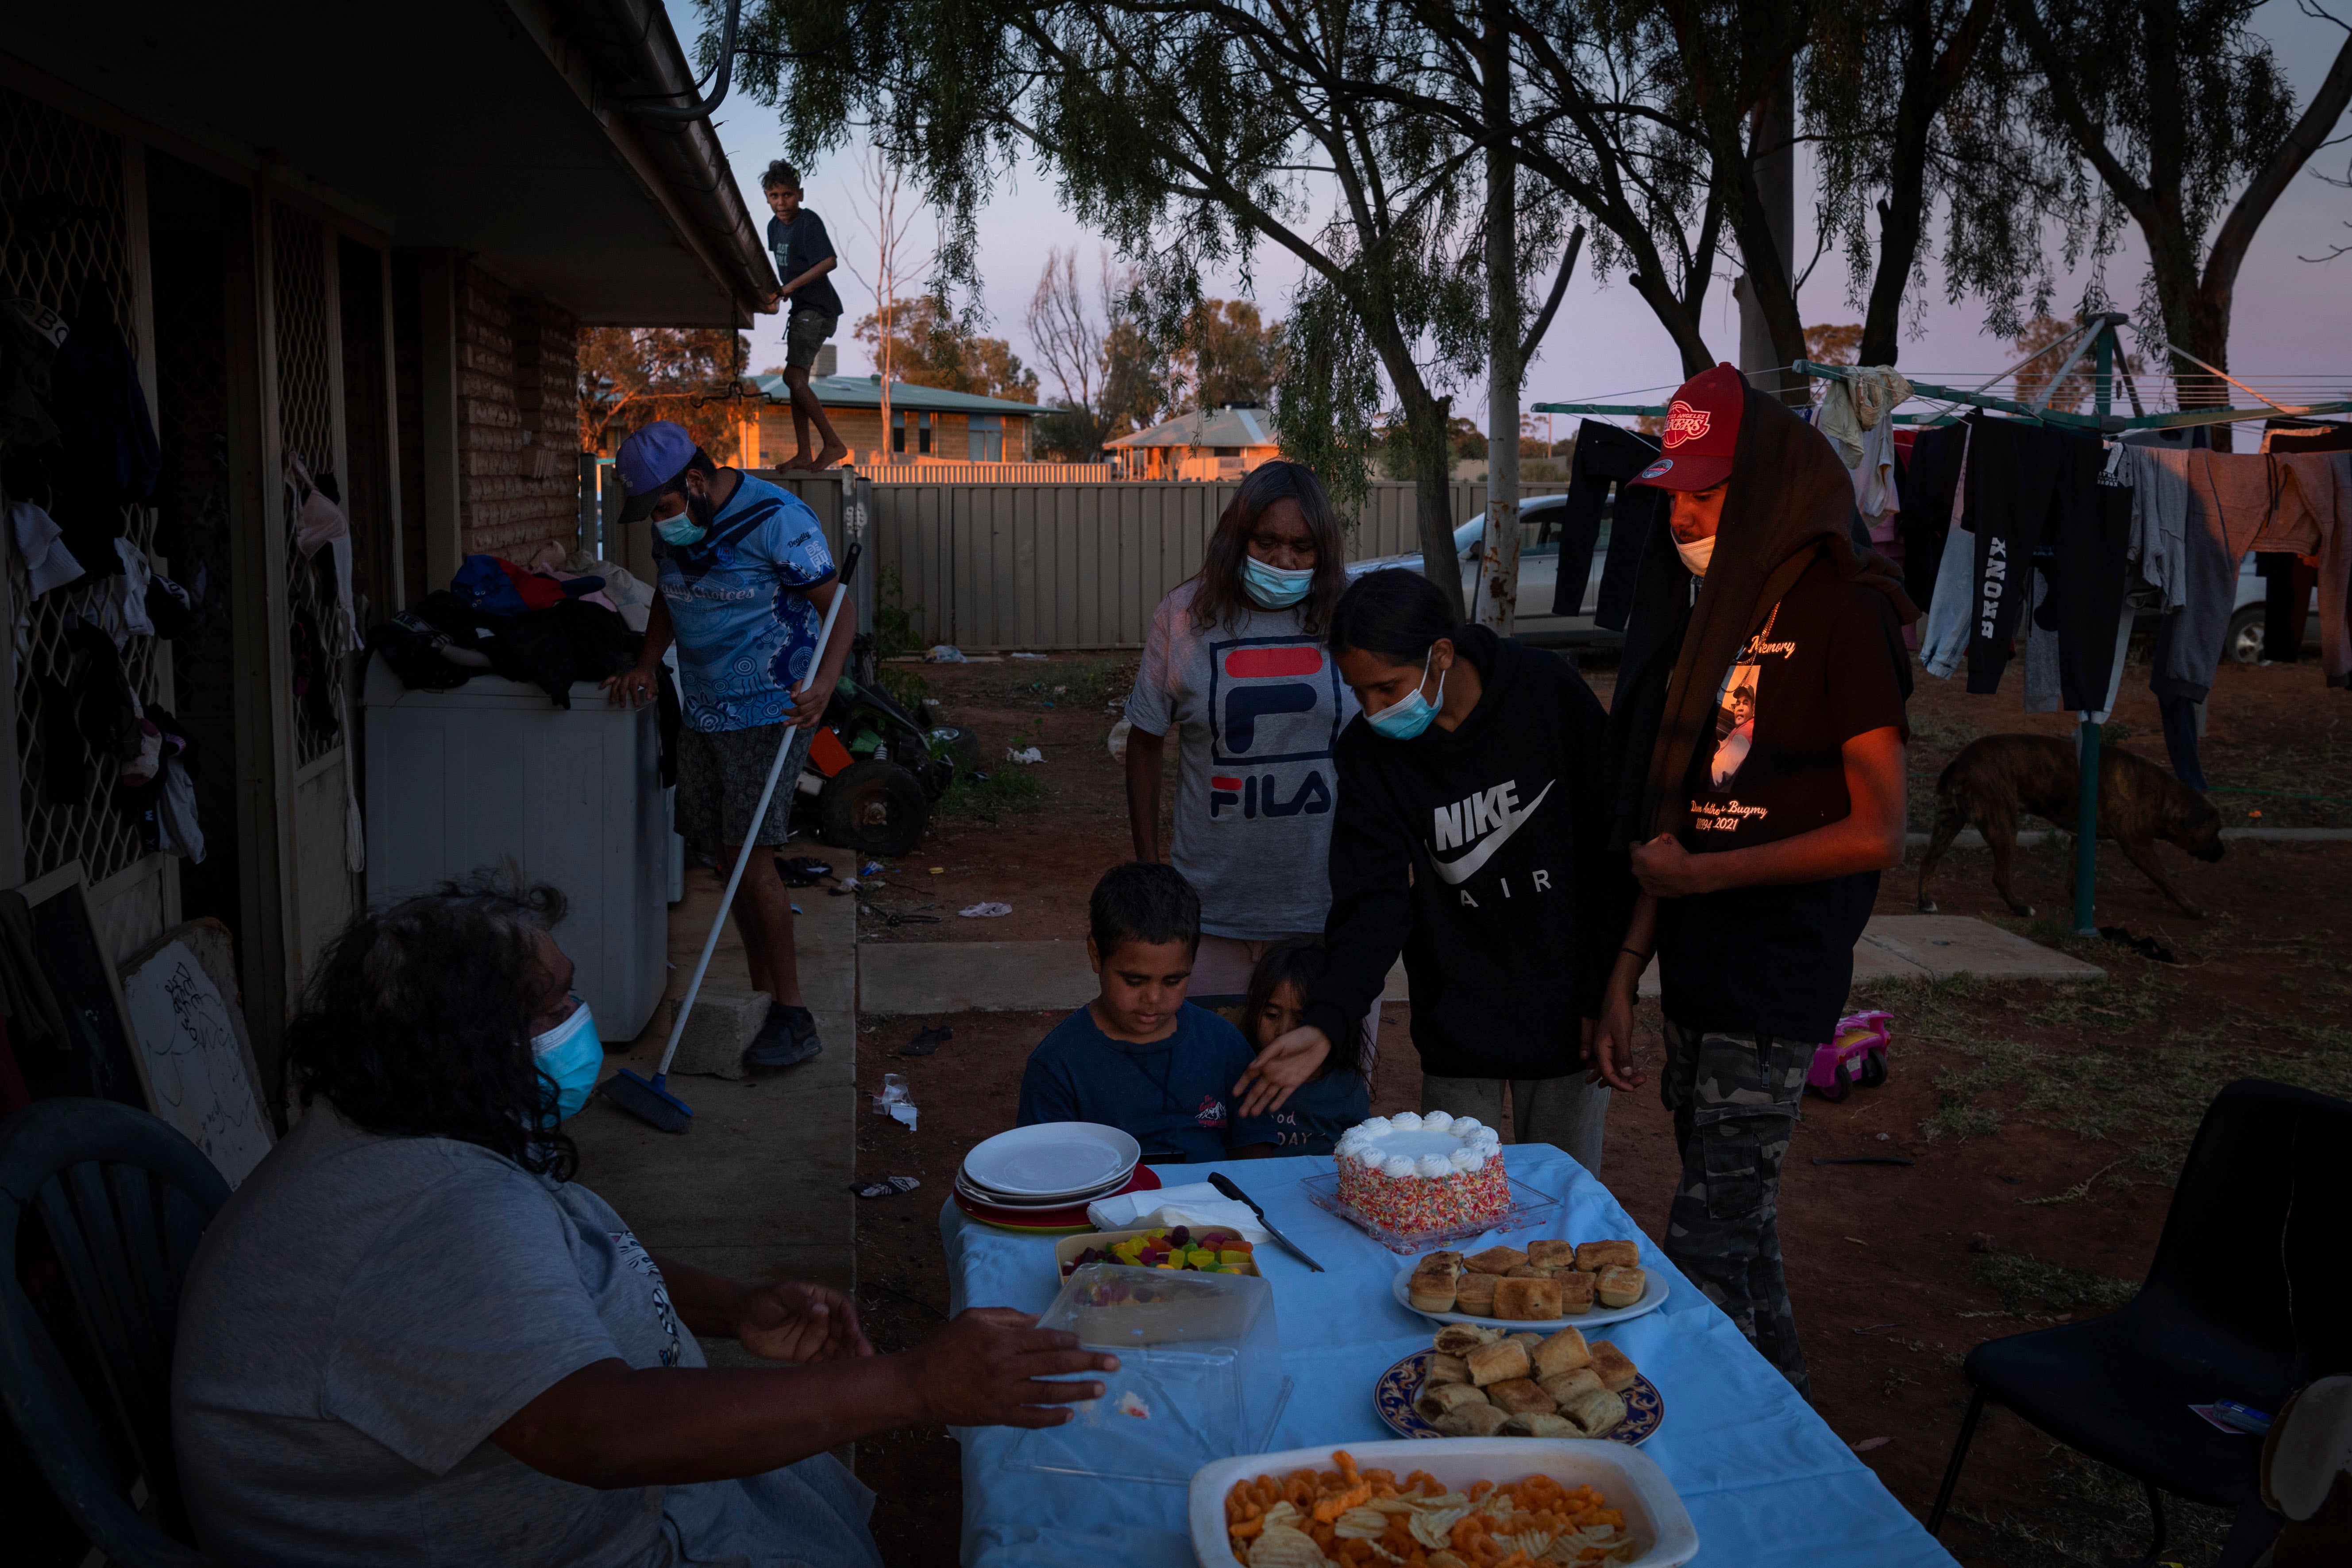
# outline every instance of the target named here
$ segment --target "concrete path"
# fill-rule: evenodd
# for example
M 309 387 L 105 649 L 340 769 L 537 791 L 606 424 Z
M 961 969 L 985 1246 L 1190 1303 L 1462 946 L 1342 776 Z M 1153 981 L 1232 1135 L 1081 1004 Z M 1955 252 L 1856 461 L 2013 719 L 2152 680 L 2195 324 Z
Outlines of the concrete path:
M 855 1066 L 856 900 L 827 898 L 818 889 L 797 889 L 799 972 L 825 1049 L 821 1056 L 771 1079 L 673 1075 L 667 1087 L 695 1111 L 692 1131 L 681 1136 L 656 1131 L 598 1098 L 567 1127 L 582 1151 L 581 1180 L 614 1205 L 649 1250 L 738 1279 L 803 1279 L 850 1289 L 854 1283 Z M 608 1049 L 607 1073 L 625 1065 L 650 1078 L 716 909 L 721 881 L 709 869 L 689 868 L 682 902 L 670 910 L 668 995 L 635 1043 Z M 705 984 L 749 984 L 743 951 L 730 919 Z M 703 1342 L 712 1364 L 757 1364 L 730 1340 Z M 819 855 L 846 870 L 848 852 L 794 842 L 793 853 Z
M 860 946 L 859 1007 L 864 1014 L 919 1015 L 972 1010 L 1045 1011 L 1075 1008 L 1094 997 L 1097 987 L 1081 942 L 866 942 Z M 2097 979 L 2105 972 L 1972 917 L 1949 915 L 1874 916 L 1855 951 L 1855 983 L 1885 978 L 1938 978 L 1962 973 L 2041 979 Z M 1402 964 L 1391 970 L 1383 1000 L 1407 1000 Z M 1642 983 L 1642 994 L 1658 994 L 1654 963 Z

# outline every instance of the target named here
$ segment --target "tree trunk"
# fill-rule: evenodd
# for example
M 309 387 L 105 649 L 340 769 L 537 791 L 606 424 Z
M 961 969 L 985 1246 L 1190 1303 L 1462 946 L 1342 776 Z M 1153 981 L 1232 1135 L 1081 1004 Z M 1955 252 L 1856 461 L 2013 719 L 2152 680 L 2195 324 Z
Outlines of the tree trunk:
M 1793 237 L 1794 196 L 1794 98 L 1786 68 L 1773 81 L 1750 114 L 1749 195 L 1754 207 L 1745 212 L 1737 228 L 1746 269 L 1736 289 L 1741 313 L 1740 340 L 1741 369 L 1758 388 L 1779 396 L 1805 384 L 1805 378 L 1780 369 L 1803 355 L 1801 319 L 1794 296 Z
M 1400 377 L 1393 363 L 1387 366 L 1404 409 L 1416 492 L 1417 525 L 1424 575 L 1440 589 L 1457 621 L 1466 617 L 1461 581 L 1461 563 L 1454 548 L 1451 510 L 1451 458 L 1448 441 L 1450 398 L 1432 395 L 1406 358 L 1407 374 Z
M 1486 157 L 1486 201 L 1485 242 L 1489 321 L 1487 503 L 1481 551 L 1480 590 L 1475 611 L 1478 621 L 1507 637 L 1514 629 L 1519 561 L 1520 311 L 1516 201 L 1517 164 L 1509 139 L 1498 136 L 1487 146 Z M 1488 49 L 1482 85 L 1489 127 L 1509 123 L 1511 99 L 1508 51 L 1509 0 L 1483 0 Z

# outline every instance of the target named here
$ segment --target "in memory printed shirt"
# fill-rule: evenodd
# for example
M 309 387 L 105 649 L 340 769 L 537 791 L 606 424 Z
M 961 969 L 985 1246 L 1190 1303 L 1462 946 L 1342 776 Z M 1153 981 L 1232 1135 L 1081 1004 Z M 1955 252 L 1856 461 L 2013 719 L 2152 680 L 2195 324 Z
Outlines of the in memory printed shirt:
M 1845 781 L 1843 745 L 1862 734 L 1904 724 L 1910 670 L 1891 605 L 1876 589 L 1841 580 L 1827 561 L 1817 561 L 1797 582 L 1744 645 L 1718 688 L 1711 742 L 1696 748 L 1685 783 L 1689 821 L 1679 836 L 1686 849 L 1702 854 L 1775 842 L 1842 820 L 1853 807 Z M 1766 1034 L 1818 1043 L 1829 1040 L 1850 986 L 1853 952 L 1875 898 L 1879 874 L 1865 872 L 1813 882 L 1743 887 L 1661 901 L 1660 970 L 1665 1015 L 1685 1028 Z
M 1171 591 L 1157 609 L 1125 716 L 1140 731 L 1169 736 L 1180 763 L 1171 859 L 1200 895 L 1204 932 L 1250 942 L 1321 931 L 1328 906 L 1328 851 L 1338 783 L 1331 752 L 1339 731 L 1359 710 L 1320 637 L 1304 633 L 1298 610 L 1251 611 L 1232 626 L 1193 626 L 1191 613 L 1194 583 Z
M 790 492 L 746 473 L 704 539 L 688 547 L 653 542 L 658 586 L 668 605 L 677 645 L 684 724 L 707 733 L 753 728 L 782 722 L 792 705 L 792 690 L 814 660 L 822 616 L 805 591 L 833 577 L 835 568 L 815 512 Z

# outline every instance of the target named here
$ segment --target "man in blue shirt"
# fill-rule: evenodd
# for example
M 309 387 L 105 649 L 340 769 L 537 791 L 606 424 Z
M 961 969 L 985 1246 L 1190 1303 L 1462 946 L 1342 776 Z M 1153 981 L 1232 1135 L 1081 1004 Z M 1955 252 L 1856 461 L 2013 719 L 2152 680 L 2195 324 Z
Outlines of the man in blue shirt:
M 808 383 L 818 351 L 836 330 L 844 305 L 826 276 L 837 267 L 837 258 L 821 218 L 802 206 L 801 177 L 790 163 L 772 161 L 762 176 L 763 192 L 773 214 L 766 232 L 784 298 L 790 301 L 784 379 L 790 390 L 797 448 L 782 468 L 824 469 L 840 463 L 848 454 Z M 810 457 L 811 425 L 814 426 L 823 445 L 814 458 Z
M 1228 1093 L 1255 1056 L 1238 1030 L 1217 1015 L 1183 1001 L 1199 939 L 1200 900 L 1180 873 L 1166 864 L 1137 862 L 1113 868 L 1090 896 L 1088 954 L 1101 983 L 1097 998 L 1060 1023 L 1037 1047 L 1026 1063 L 1019 1100 L 1018 1124 L 1076 1121 L 1116 1126 L 1138 1138 L 1145 1162 L 1192 1163 L 1272 1154 L 1277 1133 L 1264 1120 L 1237 1124 Z
M 743 844 L 782 845 L 794 787 L 856 631 L 854 604 L 844 604 L 825 648 L 815 647 L 824 614 L 841 586 L 817 517 L 797 496 L 737 469 L 718 468 L 681 426 L 662 420 L 625 439 L 615 462 L 627 497 L 622 521 L 651 521 L 658 586 L 636 668 L 605 682 L 614 700 L 635 707 L 653 698 L 661 657 L 676 638 L 684 722 L 678 746 L 676 826 L 681 834 L 716 847 L 722 867 L 731 869 Z M 767 1019 L 744 1057 L 754 1068 L 779 1069 L 813 1058 L 822 1048 L 798 979 L 790 899 L 768 854 L 753 855 L 732 905 L 754 985 L 772 998 Z M 789 752 L 764 817 L 752 820 L 769 769 L 789 739 Z M 793 690 L 814 663 L 817 674 L 796 700 Z

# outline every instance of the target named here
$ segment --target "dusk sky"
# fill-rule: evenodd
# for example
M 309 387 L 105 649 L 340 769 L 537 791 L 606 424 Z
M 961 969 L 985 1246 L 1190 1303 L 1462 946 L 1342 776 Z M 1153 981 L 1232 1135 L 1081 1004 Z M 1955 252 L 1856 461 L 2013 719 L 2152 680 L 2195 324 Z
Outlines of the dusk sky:
M 2231 345 L 2231 371 L 2280 400 L 2352 393 L 2352 255 L 2324 266 L 2298 260 L 2352 239 L 2352 193 L 2322 183 L 2306 169 L 2264 222 L 2240 276 Z M 1581 265 L 1529 375 L 1525 401 L 1580 400 L 1657 391 L 1679 381 L 1678 360 L 1667 337 L 1622 277 L 1595 278 Z M 995 334 L 1040 372 L 1045 398 L 1058 390 L 1028 340 L 1022 319 L 1051 247 L 1079 247 L 1082 278 L 1090 279 L 1099 241 L 1060 206 L 1049 182 L 1029 167 L 1006 177 L 981 217 L 982 302 Z M 863 205 L 856 163 L 858 146 L 803 172 L 810 206 L 824 217 L 846 265 L 835 280 L 848 308 L 838 339 L 844 371 L 871 371 L 867 351 L 848 335 L 854 320 L 873 309 L 848 268 L 872 275 L 872 246 L 856 218 Z M 1990 377 L 2017 358 L 2007 343 L 1983 332 L 1980 300 L 1944 301 L 1940 272 L 1932 261 L 1923 336 L 1904 345 L 1901 366 L 1916 378 Z M 2259 16 L 2302 101 L 2342 42 L 2340 27 L 2300 14 L 2291 0 L 2271 0 Z M 764 225 L 767 210 L 757 188 L 758 173 L 779 150 L 776 112 L 739 95 L 720 109 L 719 132 L 752 214 Z M 1844 264 L 1836 255 L 1824 257 L 1801 294 L 1806 322 L 1860 321 L 1862 310 L 1847 302 Z M 1271 319 L 1284 314 L 1302 268 L 1289 256 L 1264 247 L 1247 293 Z M 1708 343 L 1722 359 L 1737 358 L 1738 330 L 1727 263 L 1706 301 Z M 2127 309 L 2137 300 L 2144 254 L 2134 231 L 2108 267 L 2108 289 Z M 753 331 L 751 363 L 756 368 L 782 363 L 782 317 L 761 317 Z M 1800 259 L 1811 249 L 1807 166 L 1800 151 Z M 669 0 L 670 16 L 690 48 L 699 25 L 690 3 Z M 1483 383 L 1459 393 L 1457 410 L 1479 417 Z M 2315 165 L 2342 177 L 2347 154 L 2340 142 Z M 1213 291 L 1229 296 L 1244 293 L 1238 276 L 1219 278 Z

